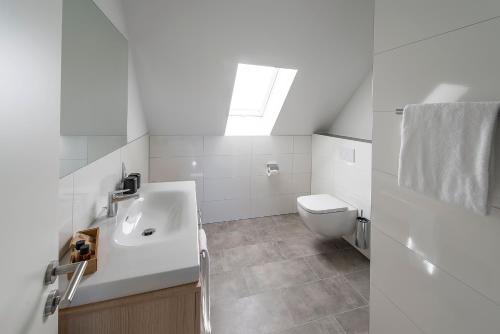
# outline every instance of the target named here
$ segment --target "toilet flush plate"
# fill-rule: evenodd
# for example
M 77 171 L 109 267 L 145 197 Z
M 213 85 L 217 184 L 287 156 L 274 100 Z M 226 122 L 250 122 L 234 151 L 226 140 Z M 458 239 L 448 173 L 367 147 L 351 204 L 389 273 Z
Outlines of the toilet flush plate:
M 339 150 L 339 159 L 346 162 L 351 163 L 355 163 L 355 148 L 353 147 L 345 146 L 341 146 Z

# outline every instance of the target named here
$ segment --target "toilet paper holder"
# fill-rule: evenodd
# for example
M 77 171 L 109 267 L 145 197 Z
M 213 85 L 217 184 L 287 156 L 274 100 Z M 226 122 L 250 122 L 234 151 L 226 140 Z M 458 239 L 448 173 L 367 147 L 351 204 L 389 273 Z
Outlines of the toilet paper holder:
M 266 165 L 266 172 L 268 176 L 269 176 L 280 173 L 279 172 L 279 166 L 277 162 L 273 161 L 268 161 Z

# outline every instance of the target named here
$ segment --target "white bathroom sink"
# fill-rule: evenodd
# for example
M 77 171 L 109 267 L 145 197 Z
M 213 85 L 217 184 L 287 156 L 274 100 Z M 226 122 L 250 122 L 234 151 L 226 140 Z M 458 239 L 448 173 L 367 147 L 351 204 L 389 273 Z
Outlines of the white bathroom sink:
M 100 227 L 98 271 L 84 278 L 81 282 L 71 306 L 86 304 L 170 287 L 198 281 L 199 273 L 199 260 L 197 207 L 194 181 L 180 182 L 152 183 L 143 185 L 140 190 L 140 198 L 119 203 L 118 213 L 116 217 L 103 219 L 94 225 Z M 62 292 L 67 283 L 66 279 L 60 279 L 60 288 Z
M 121 214 L 118 215 L 118 225 L 113 234 L 113 241 L 118 245 L 136 247 L 146 247 L 150 244 L 169 242 L 168 239 L 183 231 L 186 226 L 186 219 L 189 219 L 190 212 L 193 208 L 186 204 L 189 200 L 189 193 L 177 190 L 165 191 L 161 189 L 154 190 L 150 185 L 146 185 L 146 191 L 141 192 L 141 198 L 132 202 L 127 208 L 122 209 Z

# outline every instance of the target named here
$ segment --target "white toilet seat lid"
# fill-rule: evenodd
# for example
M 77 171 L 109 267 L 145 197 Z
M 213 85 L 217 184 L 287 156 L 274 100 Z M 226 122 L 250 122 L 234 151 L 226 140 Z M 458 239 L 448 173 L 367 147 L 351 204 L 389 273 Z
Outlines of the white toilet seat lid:
M 305 210 L 311 213 L 324 214 L 326 213 L 341 212 L 345 211 L 351 208 L 351 206 L 345 202 L 335 197 L 328 194 L 320 194 L 316 195 L 301 196 L 297 198 L 297 203 Z

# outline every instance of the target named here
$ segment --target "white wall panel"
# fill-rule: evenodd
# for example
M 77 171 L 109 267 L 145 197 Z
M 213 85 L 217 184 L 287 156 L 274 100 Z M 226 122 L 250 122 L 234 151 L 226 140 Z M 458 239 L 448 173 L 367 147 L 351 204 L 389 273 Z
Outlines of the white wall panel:
M 296 201 L 297 195 L 278 195 L 280 196 L 266 197 L 262 197 L 254 198 L 251 202 L 251 217 L 258 217 L 276 215 L 296 212 Z
M 252 148 L 252 137 L 238 136 L 227 137 L 225 136 L 204 136 L 204 153 L 207 155 L 250 155 Z
M 312 138 L 312 169 L 311 192 L 313 194 L 329 193 L 328 194 L 333 193 L 333 163 L 334 159 L 333 152 L 333 143 L 327 136 L 313 135 Z
M 381 293 L 379 289 L 372 285 L 370 288 L 370 302 L 377 306 L 370 309 L 370 325 L 372 333 L 395 334 L 425 334 L 417 328 L 398 308 Z
M 379 52 L 436 35 L 495 17 L 500 15 L 500 2 L 496 0 L 437 0 L 376 0 L 375 5 L 375 52 Z
M 213 201 L 235 199 L 250 199 L 250 180 L 248 176 L 247 177 L 227 178 L 204 178 L 204 201 Z
M 185 157 L 181 156 L 179 157 L 151 158 L 150 161 L 150 176 L 152 182 L 169 181 L 185 181 L 203 177 L 203 157 Z
M 184 180 L 196 180 L 199 205 L 204 212 L 204 222 L 214 222 L 296 212 L 296 198 L 300 195 L 311 193 L 311 136 L 272 136 L 250 137 L 214 136 L 151 136 L 151 144 L 150 173 L 152 182 Z M 280 168 L 280 174 L 267 177 L 265 164 L 270 161 L 276 161 Z
M 121 154 L 122 160 L 126 167 L 128 173 L 141 173 L 142 178 L 141 182 L 148 182 L 149 178 L 149 136 L 146 135 L 139 138 L 122 147 Z
M 313 135 L 312 170 L 311 190 L 313 194 L 327 193 L 337 197 L 349 203 L 359 209 L 362 209 L 366 217 L 370 217 L 371 207 L 371 162 L 372 160 L 371 143 L 320 135 Z M 344 149 L 354 149 L 355 163 L 347 162 L 341 158 L 340 153 Z
M 261 176 L 252 176 L 251 181 L 251 198 L 268 197 L 273 197 L 274 195 L 285 194 L 290 194 L 294 193 L 293 188 L 293 179 L 292 174 L 287 174 L 282 173 L 268 177 L 267 175 Z
M 312 163 L 310 154 L 294 154 L 293 157 L 293 171 L 296 173 L 311 173 L 311 167 Z
M 468 286 L 434 265 L 425 258 L 420 256 L 381 232 L 376 228 L 372 228 L 372 257 L 375 263 L 371 268 L 371 283 L 392 301 L 425 333 L 454 334 L 468 334 L 472 333 L 495 334 L 500 331 L 500 306 L 473 290 Z
M 254 175 L 267 175 L 267 170 L 266 166 L 268 162 L 275 162 L 279 164 L 280 172 L 286 174 L 294 172 L 294 164 L 293 164 L 295 157 L 299 156 L 299 155 L 289 154 L 256 154 L 252 156 L 252 169 L 251 173 Z M 311 161 L 311 155 L 302 155 L 300 156 L 305 156 L 305 159 Z
M 377 227 L 385 233 L 399 242 L 406 245 L 419 254 L 424 254 L 432 262 L 451 273 L 471 287 L 482 293 L 500 304 L 500 266 L 498 266 L 498 237 L 500 233 L 500 210 L 494 208 L 489 216 L 480 216 L 463 209 L 451 206 L 398 186 L 396 177 L 375 171 L 373 177 L 373 219 Z
M 73 218 L 73 227 L 75 231 L 81 230 L 86 228 L 98 217 L 104 214 L 109 191 L 115 190 L 121 178 L 121 159 L 120 150 L 117 150 L 88 165 L 74 173 L 74 195 Z
M 252 144 L 253 154 L 257 155 L 262 154 L 272 154 L 289 153 L 293 153 L 294 141 L 293 136 L 259 136 L 253 137 Z
M 294 136 L 293 139 L 293 153 L 311 154 L 311 145 L 312 143 L 311 136 Z
M 435 102 L 473 101 L 491 101 L 500 99 L 500 67 L 497 62 L 500 57 L 500 44 L 495 42 L 498 38 L 500 30 L 500 18 L 452 32 L 448 34 L 375 56 L 374 63 L 374 111 L 391 111 L 412 103 Z
M 150 157 L 184 156 L 194 156 L 201 155 L 203 151 L 203 136 L 150 136 Z
M 128 173 L 139 172 L 142 176 L 141 183 L 149 183 L 149 136 L 146 135 L 105 156 L 69 175 L 59 180 L 58 220 L 60 225 L 59 236 L 59 243 L 60 247 L 64 246 L 71 235 L 76 231 L 87 228 L 97 219 L 106 215 L 107 198 L 108 192 L 116 189 L 121 178 L 121 169 L 122 161 L 126 165 Z M 203 195 L 203 187 L 200 191 Z
M 73 175 L 69 175 L 59 180 L 58 201 L 58 207 L 57 205 L 58 213 L 59 233 L 58 237 L 59 243 L 59 250 L 61 254 L 64 250 L 64 247 L 69 239 L 70 239 L 73 233 L 72 217 L 73 213 L 73 198 L 74 192 Z
M 223 156 L 215 155 L 213 156 L 205 156 L 203 159 L 203 173 L 205 178 L 218 178 L 237 177 L 250 176 L 250 167 L 251 155 L 225 155 Z
M 297 194 L 302 193 L 309 193 L 311 188 L 311 174 L 309 173 L 296 173 L 292 175 L 293 193 Z
M 401 128 L 402 116 L 398 115 L 394 112 L 374 112 L 374 119 L 373 142 L 373 168 L 380 171 L 394 175 L 397 175 L 398 167 L 398 163 L 401 141 Z
M 247 218 L 251 216 L 251 201 L 248 199 L 234 199 L 232 200 L 210 201 L 203 202 L 201 206 L 202 210 L 202 219 L 204 223 L 211 222 L 219 222 L 224 221 L 237 220 Z
M 424 333 L 500 333 L 500 299 L 497 238 L 500 233 L 500 211 L 493 207 L 489 216 L 476 215 L 461 208 L 449 205 L 397 186 L 401 116 L 395 115 L 394 109 L 413 103 L 498 100 L 500 96 L 500 46 L 496 41 L 500 32 L 500 17 L 475 24 L 471 24 L 500 15 L 500 2 L 491 0 L 469 1 L 462 0 L 416 1 L 377 0 L 375 24 L 376 52 L 406 44 L 402 47 L 376 54 L 374 62 L 374 110 L 373 149 L 372 282 L 375 287 L 371 293 L 380 292 L 386 299 L 372 296 L 370 309 L 372 313 L 370 334 L 411 333 L 412 322 Z M 384 326 L 384 318 L 399 310 L 411 320 L 397 330 Z M 493 205 L 500 208 L 500 184 L 494 180 Z M 496 136 L 496 158 L 500 152 L 500 136 Z M 497 163 L 497 180 L 500 170 Z M 388 306 L 394 305 L 392 312 Z

